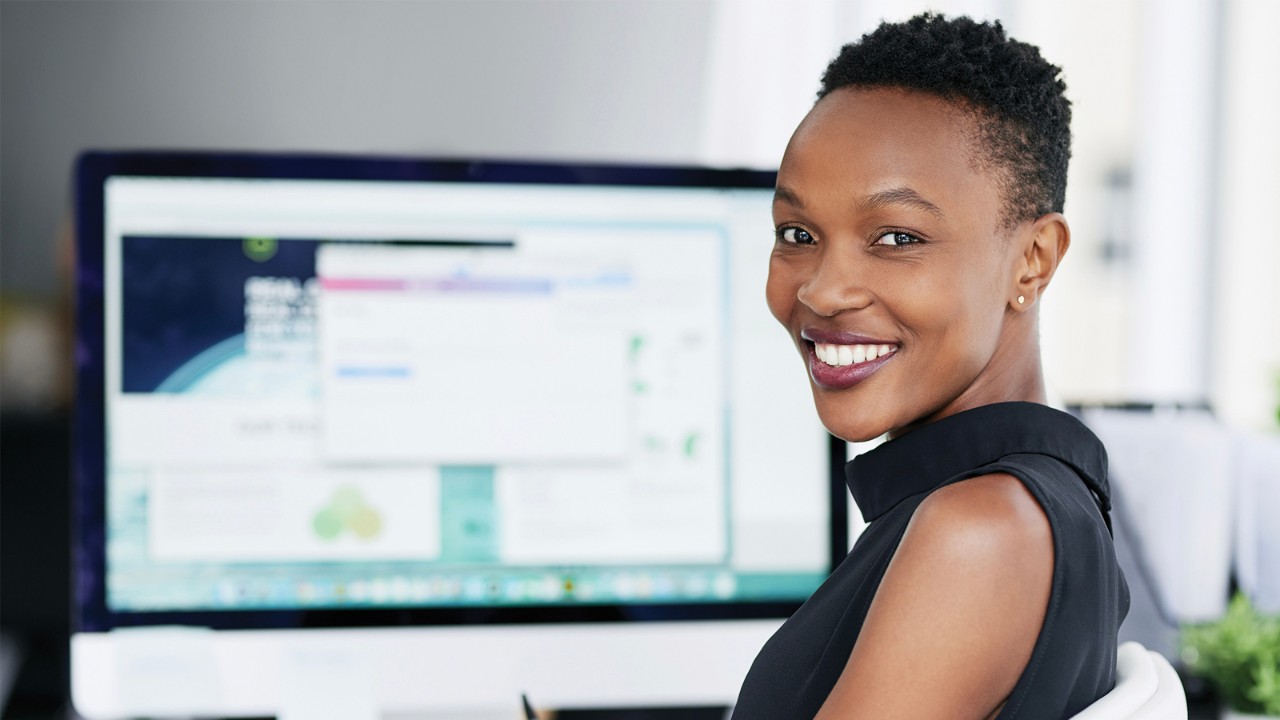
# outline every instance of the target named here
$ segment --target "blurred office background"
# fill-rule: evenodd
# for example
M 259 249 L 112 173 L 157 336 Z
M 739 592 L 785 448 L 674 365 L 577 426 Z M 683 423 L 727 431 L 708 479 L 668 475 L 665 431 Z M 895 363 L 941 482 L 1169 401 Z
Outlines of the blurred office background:
M 1013 36 L 1039 46 L 1048 59 L 1062 66 L 1074 108 L 1074 149 L 1066 208 L 1074 244 L 1042 310 L 1046 372 L 1055 399 L 1064 403 L 1205 406 L 1230 433 L 1280 433 L 1280 226 L 1274 218 L 1280 191 L 1280 46 L 1280 4 L 1269 0 L 978 0 L 925 3 L 884 0 L 816 0 L 806 3 L 717 0 L 448 0 L 413 2 L 158 2 L 0 2 L 0 421 L 2 565 L 0 678 L 14 678 L 13 717 L 51 716 L 65 703 L 68 559 L 71 238 L 70 183 L 73 158 L 84 148 L 285 150 L 774 167 L 793 128 L 811 105 L 822 70 L 838 48 L 886 19 L 901 19 L 926 8 L 1001 20 Z M 760 262 L 767 262 L 769 229 L 761 227 Z

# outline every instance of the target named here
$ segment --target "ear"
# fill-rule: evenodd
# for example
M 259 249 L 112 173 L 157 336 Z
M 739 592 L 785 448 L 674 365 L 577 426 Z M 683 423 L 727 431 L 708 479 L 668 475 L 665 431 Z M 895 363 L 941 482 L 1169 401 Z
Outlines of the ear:
M 1014 276 L 1016 280 L 1009 299 L 1010 307 L 1015 311 L 1023 311 L 1031 309 L 1051 280 L 1070 244 L 1070 231 L 1065 217 L 1060 212 L 1043 215 L 1015 236 L 1015 243 L 1020 246 Z

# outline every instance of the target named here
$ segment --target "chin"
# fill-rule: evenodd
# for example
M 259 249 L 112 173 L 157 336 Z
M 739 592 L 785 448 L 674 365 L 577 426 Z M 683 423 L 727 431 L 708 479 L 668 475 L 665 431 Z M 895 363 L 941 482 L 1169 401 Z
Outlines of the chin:
M 824 391 L 815 388 L 815 401 L 819 417 L 822 423 L 831 434 L 847 442 L 864 442 L 878 438 L 891 430 L 892 423 L 886 418 L 872 416 L 857 418 L 853 417 L 859 414 L 857 408 L 844 404 L 823 401 L 817 394 Z

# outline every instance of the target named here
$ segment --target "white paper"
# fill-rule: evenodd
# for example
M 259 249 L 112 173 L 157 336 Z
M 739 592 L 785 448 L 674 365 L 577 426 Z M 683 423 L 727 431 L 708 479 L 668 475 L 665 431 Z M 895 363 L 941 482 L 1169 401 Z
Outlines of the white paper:
M 1233 473 L 1231 459 L 1232 442 L 1229 433 L 1206 412 L 1184 411 L 1135 412 L 1131 411 L 1088 410 L 1084 418 L 1106 446 L 1110 462 L 1110 480 L 1129 520 L 1141 539 L 1142 558 L 1151 571 L 1159 598 L 1176 620 L 1190 622 L 1217 619 L 1226 609 L 1232 546 Z
M 354 648 L 333 646 L 308 648 L 304 644 L 282 654 L 280 701 L 278 713 L 279 720 L 378 720 L 379 715 L 374 686 L 373 672 L 367 655 Z
M 122 706 L 130 715 L 167 717 L 213 715 L 221 705 L 221 691 L 215 658 L 213 631 L 206 628 L 171 626 L 155 626 L 112 630 L 116 652 L 117 685 Z
M 1235 507 L 1236 552 L 1234 563 L 1239 586 L 1252 599 L 1259 610 L 1265 613 L 1280 613 L 1280 437 L 1251 434 L 1241 434 L 1235 438 L 1233 468 L 1238 491 Z

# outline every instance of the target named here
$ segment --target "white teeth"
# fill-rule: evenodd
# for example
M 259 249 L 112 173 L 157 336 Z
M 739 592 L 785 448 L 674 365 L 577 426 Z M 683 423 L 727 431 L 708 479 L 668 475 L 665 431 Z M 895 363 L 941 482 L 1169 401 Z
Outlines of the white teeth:
M 814 350 L 816 357 L 826 364 L 833 366 L 843 366 L 861 363 L 883 357 L 896 351 L 896 346 L 887 344 L 881 345 L 851 345 L 815 343 Z

